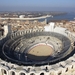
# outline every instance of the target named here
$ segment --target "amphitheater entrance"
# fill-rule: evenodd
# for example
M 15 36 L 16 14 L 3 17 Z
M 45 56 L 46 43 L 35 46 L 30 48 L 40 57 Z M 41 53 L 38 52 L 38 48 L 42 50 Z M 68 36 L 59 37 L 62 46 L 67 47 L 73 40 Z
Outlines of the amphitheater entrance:
M 33 46 L 29 49 L 27 54 L 28 58 L 33 59 L 31 60 L 41 61 L 46 59 L 52 55 L 54 50 L 53 49 L 51 45 L 44 43 L 40 43 L 38 44 L 37 44 Z

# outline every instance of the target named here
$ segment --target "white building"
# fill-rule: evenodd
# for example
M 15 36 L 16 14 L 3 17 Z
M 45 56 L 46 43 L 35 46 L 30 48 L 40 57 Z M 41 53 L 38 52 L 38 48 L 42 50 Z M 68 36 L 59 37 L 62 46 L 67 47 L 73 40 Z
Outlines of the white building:
M 11 25 L 4 25 L 4 36 L 8 36 L 6 35 L 11 34 L 12 30 L 11 29 Z
M 55 32 L 65 35 L 67 35 L 68 30 L 65 28 L 55 26 L 55 23 L 54 22 L 50 22 L 52 23 L 48 23 L 50 24 L 44 27 L 44 29 L 45 31 L 50 32 Z
M 26 16 L 24 15 L 20 15 L 19 18 L 24 18 Z
M 8 26 L 6 25 L 4 25 L 4 35 L 5 37 L 8 33 Z

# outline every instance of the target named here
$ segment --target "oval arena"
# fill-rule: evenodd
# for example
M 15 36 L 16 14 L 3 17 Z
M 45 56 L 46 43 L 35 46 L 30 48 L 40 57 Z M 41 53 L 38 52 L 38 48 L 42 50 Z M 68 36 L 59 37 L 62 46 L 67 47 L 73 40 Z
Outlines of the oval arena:
M 1 50 L 2 55 L 0 61 L 1 61 L 0 66 L 0 73 L 1 73 L 0 75 L 62 75 L 66 74 L 67 75 L 69 70 L 75 69 L 75 63 L 74 63 L 75 61 L 74 56 L 75 58 L 75 54 L 74 53 L 71 57 L 70 54 L 74 51 L 73 44 L 72 45 L 73 41 L 72 42 L 71 37 L 67 36 L 54 32 L 47 32 L 43 30 L 35 30 L 37 31 L 29 30 L 25 30 L 27 31 L 23 31 L 12 34 L 11 35 L 6 37 L 6 38 L 1 41 L 3 41 L 2 52 Z

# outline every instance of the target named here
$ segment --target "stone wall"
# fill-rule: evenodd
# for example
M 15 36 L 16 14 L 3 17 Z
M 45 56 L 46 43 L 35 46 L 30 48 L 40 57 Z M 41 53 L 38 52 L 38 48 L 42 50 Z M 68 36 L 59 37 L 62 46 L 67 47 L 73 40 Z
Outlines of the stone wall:
M 0 75 L 75 75 L 75 54 L 73 54 L 73 55 L 64 61 L 61 61 L 58 63 L 50 65 L 48 64 L 49 65 L 35 66 L 36 65 L 30 66 L 26 66 L 14 64 L 10 62 L 5 61 L 1 59 L 0 60 Z M 16 33 L 11 35 L 11 37 L 7 37 L 7 39 L 6 40 L 11 38 L 12 40 L 15 36 L 15 39 L 17 35 L 18 37 L 30 32 L 35 32 L 35 30 L 31 30 L 27 31 L 28 30 L 19 32 Z M 42 30 L 36 30 L 39 31 L 44 31 Z

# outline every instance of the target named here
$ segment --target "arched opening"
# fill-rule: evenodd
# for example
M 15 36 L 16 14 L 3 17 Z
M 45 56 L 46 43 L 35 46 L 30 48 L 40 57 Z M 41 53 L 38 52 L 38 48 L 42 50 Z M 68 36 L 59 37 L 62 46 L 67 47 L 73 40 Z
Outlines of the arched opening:
M 61 70 L 58 74 L 59 75 L 61 75 L 62 74 Z
M 42 75 L 44 75 L 44 73 L 39 74 Z
M 46 69 L 47 73 L 49 71 L 47 66 Z
M 73 66 L 72 64 L 72 68 L 73 70 Z
M 2 69 L 1 70 L 2 75 L 7 75 L 7 74 L 6 70 Z
M 12 71 L 10 74 L 11 75 L 15 75 L 15 72 Z
M 67 73 L 68 69 L 68 67 L 66 70 Z
M 20 73 L 20 75 L 25 75 L 25 73 Z
M 36 75 L 33 73 L 29 74 L 32 75 Z

